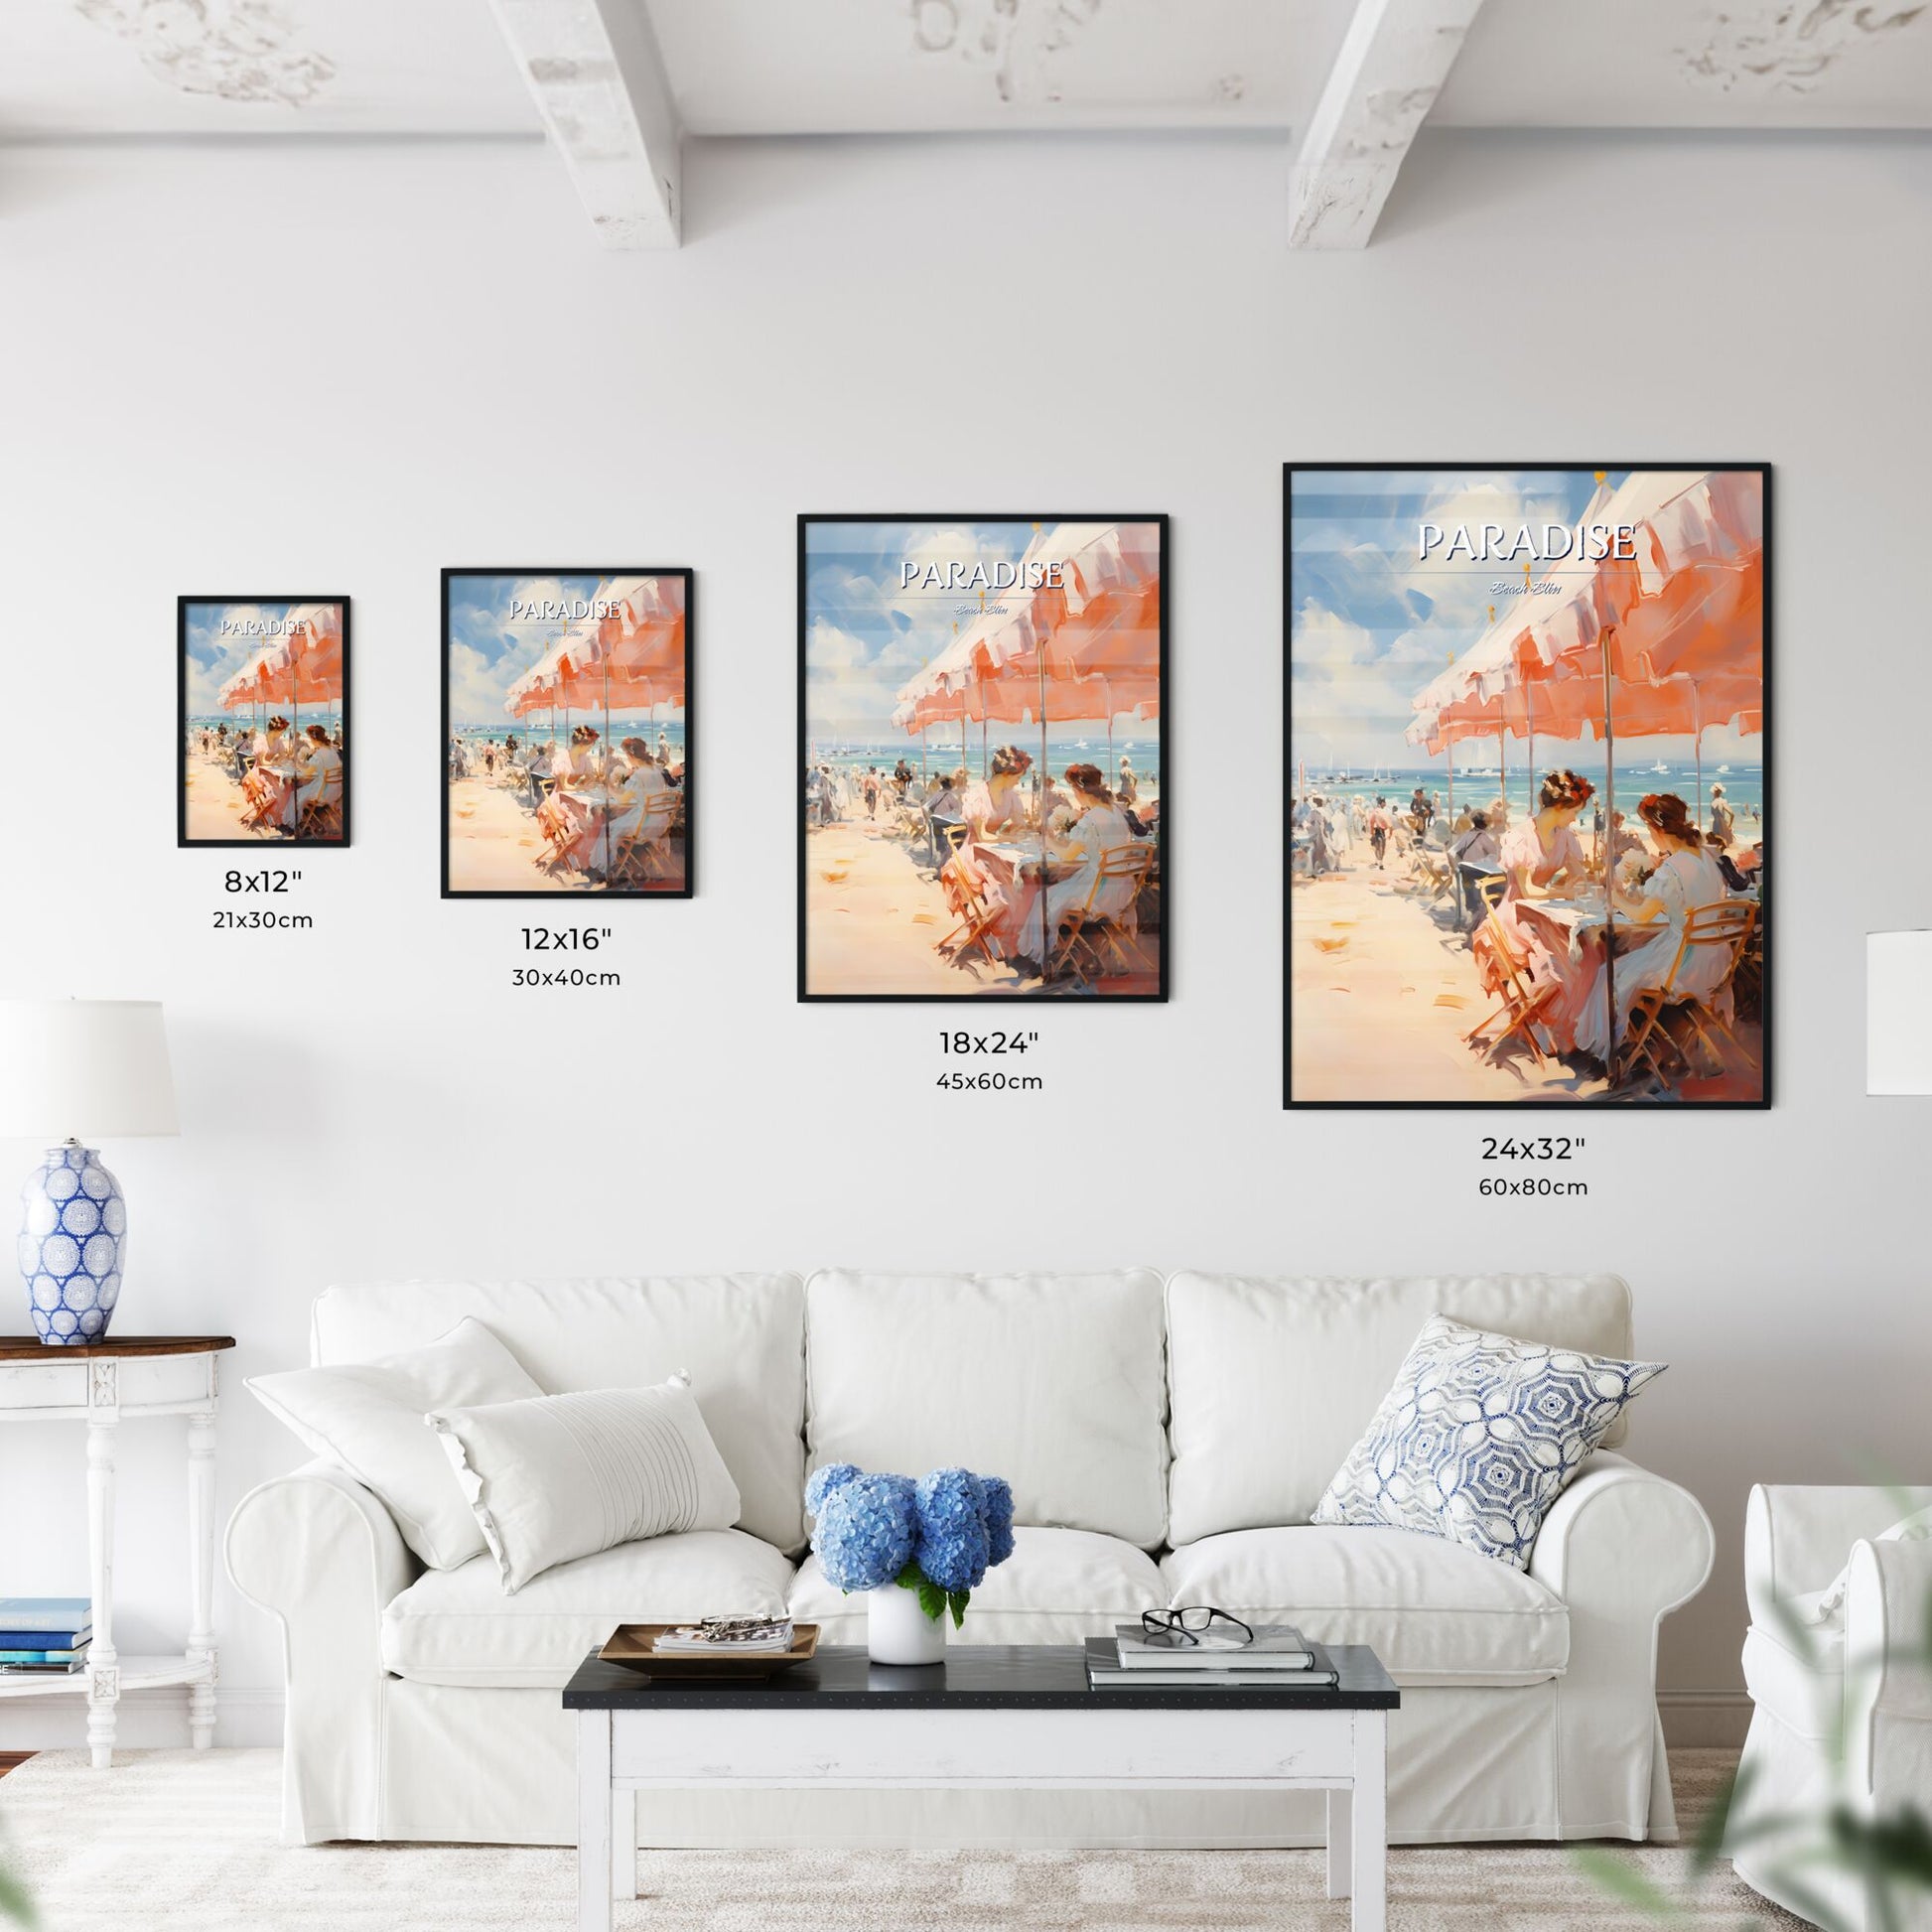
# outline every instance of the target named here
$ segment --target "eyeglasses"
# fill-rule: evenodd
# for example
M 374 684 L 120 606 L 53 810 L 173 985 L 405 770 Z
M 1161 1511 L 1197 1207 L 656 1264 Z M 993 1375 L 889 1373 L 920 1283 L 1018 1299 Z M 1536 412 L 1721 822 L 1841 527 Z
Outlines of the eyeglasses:
M 1217 1607 L 1202 1605 L 1143 1611 L 1141 1615 L 1142 1639 L 1151 1647 L 1185 1648 L 1199 1645 L 1204 1635 L 1211 1632 L 1221 1641 L 1231 1643 L 1253 1643 L 1253 1628 L 1244 1621 Z

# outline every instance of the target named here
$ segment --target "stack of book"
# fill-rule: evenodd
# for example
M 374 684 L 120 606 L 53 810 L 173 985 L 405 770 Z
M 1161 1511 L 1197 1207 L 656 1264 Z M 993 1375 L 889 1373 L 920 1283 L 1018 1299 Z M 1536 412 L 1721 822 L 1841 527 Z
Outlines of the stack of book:
M 87 1598 L 0 1597 L 0 1674 L 76 1672 L 84 1668 L 91 1637 L 91 1606 Z
M 1120 1624 L 1112 1641 L 1097 1637 L 1086 1641 L 1086 1662 L 1089 1684 L 1094 1690 L 1181 1687 L 1192 1689 L 1295 1689 L 1334 1687 L 1338 1677 L 1322 1645 L 1307 1639 L 1295 1627 L 1283 1624 L 1256 1624 L 1251 1640 L 1217 1629 L 1204 1633 L 1194 1645 L 1153 1642 L 1140 1625 Z
M 794 1627 L 790 1618 L 709 1617 L 697 1623 L 672 1626 L 654 1637 L 652 1651 L 666 1655 L 698 1655 L 713 1654 L 756 1655 L 788 1653 L 794 1646 Z

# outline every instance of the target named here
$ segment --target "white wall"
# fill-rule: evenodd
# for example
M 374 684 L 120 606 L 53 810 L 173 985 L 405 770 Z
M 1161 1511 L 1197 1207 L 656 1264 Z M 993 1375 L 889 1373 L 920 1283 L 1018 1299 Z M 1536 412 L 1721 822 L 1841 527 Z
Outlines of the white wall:
M 186 1130 L 179 1141 L 111 1147 L 136 1229 L 122 1327 L 235 1332 L 220 1502 L 301 1455 L 239 1390 L 239 1376 L 303 1359 L 307 1301 L 327 1281 L 435 1272 L 1113 1263 L 1337 1271 L 1613 1267 L 1635 1284 L 1641 1346 L 1674 1364 L 1637 1414 L 1633 1449 L 1703 1497 L 1724 1538 L 1712 1588 L 1665 1630 L 1664 1680 L 1686 1699 L 1737 1686 L 1741 1507 L 1748 1482 L 1855 1479 L 1864 1459 L 1927 1480 L 1923 1105 L 1862 1096 L 1863 931 L 1932 919 L 1917 844 L 1925 797 L 1924 522 L 1932 461 L 1925 358 L 1932 150 L 1903 142 L 1426 142 L 1367 254 L 1287 255 L 1280 148 L 1227 140 L 714 146 L 691 156 L 687 247 L 667 258 L 598 253 L 553 158 L 537 146 L 57 151 L 0 153 L 2 993 L 155 994 L 168 1001 Z M 1777 467 L 1778 1106 L 1766 1115 L 1593 1114 L 1583 1202 L 1479 1200 L 1481 1117 L 1280 1112 L 1281 462 L 1285 459 L 1772 461 Z M 1166 1009 L 1039 1011 L 1041 1096 L 939 1095 L 941 1010 L 793 1004 L 794 515 L 799 509 L 1107 507 L 1173 513 L 1175 998 Z M 621 994 L 512 993 L 522 906 L 438 902 L 438 566 L 624 560 L 696 566 L 703 674 L 700 897 L 612 908 Z M 174 597 L 179 593 L 350 592 L 356 650 L 356 846 L 301 860 L 311 934 L 212 932 L 227 855 L 174 849 Z M 78 1428 L 0 1435 L 0 1592 L 85 1588 Z M 179 1642 L 179 1424 L 125 1431 L 121 1647 Z M 272 1630 L 221 1586 L 227 1736 L 269 1724 L 280 1661 Z M 913 1179 L 923 1139 L 955 1143 L 973 1208 L 948 1210 Z M 0 1711 L 0 1744 L 78 1732 L 69 1704 Z M 1096 1123 L 1116 1137 L 1113 1178 L 1083 1206 L 1067 1181 Z M 616 1083 L 630 1097 L 592 1114 L 584 1092 Z M 0 1328 L 28 1322 L 0 1288 Z

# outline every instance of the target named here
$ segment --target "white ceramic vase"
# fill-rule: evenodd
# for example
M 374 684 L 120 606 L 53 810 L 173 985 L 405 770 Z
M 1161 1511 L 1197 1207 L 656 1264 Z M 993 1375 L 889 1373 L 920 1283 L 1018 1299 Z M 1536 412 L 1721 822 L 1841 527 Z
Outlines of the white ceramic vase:
M 873 1663 L 896 1666 L 925 1666 L 944 1662 L 948 1619 L 927 1617 L 920 1605 L 918 1591 L 894 1584 L 868 1591 L 868 1651 Z

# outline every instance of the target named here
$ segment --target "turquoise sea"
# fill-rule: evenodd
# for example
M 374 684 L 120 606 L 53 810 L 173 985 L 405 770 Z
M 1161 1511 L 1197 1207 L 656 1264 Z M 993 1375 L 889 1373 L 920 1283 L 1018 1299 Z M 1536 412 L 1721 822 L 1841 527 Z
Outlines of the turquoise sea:
M 1708 814 L 1711 784 L 1723 783 L 1741 834 L 1757 835 L 1764 796 L 1762 765 L 1705 761 L 1700 794 L 1698 767 L 1688 759 L 1662 759 L 1636 753 L 1614 766 L 1616 809 L 1633 813 L 1640 797 L 1653 792 L 1674 792 L 1696 811 L 1701 805 Z M 1374 773 L 1321 769 L 1311 760 L 1307 775 L 1308 790 L 1325 797 L 1361 797 L 1366 803 L 1379 795 L 1396 807 L 1406 806 L 1418 783 L 1446 806 L 1451 790 L 1445 760 L 1422 766 L 1377 767 Z M 1488 760 L 1459 761 L 1452 781 L 1456 808 L 1473 801 L 1478 807 L 1505 790 L 1492 754 Z M 1532 804 L 1532 787 L 1551 766 L 1540 760 L 1534 779 L 1522 763 L 1511 763 L 1505 792 L 1514 818 Z M 1584 814 L 1586 824 L 1603 792 L 1603 768 L 1600 757 L 1593 760 L 1571 759 L 1565 761 L 1596 785 L 1596 795 Z M 1299 764 L 1288 779 L 1291 794 L 1302 784 Z

